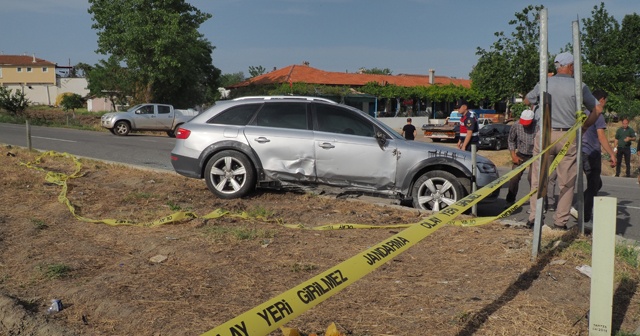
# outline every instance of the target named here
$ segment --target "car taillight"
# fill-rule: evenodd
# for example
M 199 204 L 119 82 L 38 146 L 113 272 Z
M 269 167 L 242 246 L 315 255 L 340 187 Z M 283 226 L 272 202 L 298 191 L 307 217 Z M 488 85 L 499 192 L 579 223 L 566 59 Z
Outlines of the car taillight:
M 176 139 L 187 139 L 190 135 L 191 131 L 183 128 L 178 128 L 178 129 L 176 132 Z

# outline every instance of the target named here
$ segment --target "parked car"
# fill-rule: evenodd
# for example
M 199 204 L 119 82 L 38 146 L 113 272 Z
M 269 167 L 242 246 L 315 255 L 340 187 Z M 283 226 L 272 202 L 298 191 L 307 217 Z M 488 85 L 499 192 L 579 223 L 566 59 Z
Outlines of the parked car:
M 500 150 L 504 148 L 508 148 L 508 136 L 512 125 L 500 124 L 490 124 L 479 130 L 479 140 L 478 149 L 491 149 Z
M 479 129 L 481 129 L 488 125 L 492 124 L 494 122 L 491 119 L 487 118 L 478 118 L 478 123 Z
M 390 127 L 357 109 L 322 98 L 293 96 L 272 96 L 268 97 L 248 97 L 219 102 L 180 127 L 176 133 L 176 143 L 170 157 L 175 172 L 191 178 L 204 178 L 210 191 L 218 197 L 227 199 L 242 197 L 252 192 L 256 187 L 275 188 L 326 187 L 339 188 L 340 192 L 355 193 L 411 201 L 416 208 L 438 211 L 466 196 L 471 191 L 471 155 L 467 152 L 435 144 L 416 141 L 408 141 Z M 477 186 L 482 187 L 499 177 L 495 166 L 488 158 L 477 156 Z M 486 200 L 495 200 L 498 190 Z
M 123 136 L 127 135 L 132 131 L 164 131 L 171 137 L 175 137 L 175 129 L 195 116 L 198 112 L 192 109 L 184 110 L 174 109 L 173 105 L 148 103 L 136 105 L 132 107 L 125 112 L 114 112 L 104 114 L 101 118 L 101 126 L 110 130 L 112 134 Z

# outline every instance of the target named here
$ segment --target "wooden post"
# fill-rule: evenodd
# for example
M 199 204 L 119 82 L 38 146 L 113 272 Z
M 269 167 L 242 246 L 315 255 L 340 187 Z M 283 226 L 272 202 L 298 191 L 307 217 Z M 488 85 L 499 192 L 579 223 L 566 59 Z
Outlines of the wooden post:
M 26 127 L 27 147 L 30 152 L 32 150 L 31 131 L 31 130 L 29 121 L 28 117 L 25 122 L 26 122 Z

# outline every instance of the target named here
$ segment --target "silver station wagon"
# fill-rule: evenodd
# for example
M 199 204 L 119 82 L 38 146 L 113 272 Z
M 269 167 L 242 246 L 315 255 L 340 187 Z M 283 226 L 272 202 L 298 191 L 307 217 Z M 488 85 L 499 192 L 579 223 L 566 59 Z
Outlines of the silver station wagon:
M 257 188 L 298 189 L 331 188 L 346 194 L 352 193 L 411 201 L 414 207 L 427 210 L 438 211 L 471 193 L 471 153 L 435 144 L 406 140 L 390 127 L 358 109 L 322 98 L 295 96 L 266 96 L 262 97 L 247 97 L 219 102 L 180 127 L 176 132 L 176 143 L 171 155 L 171 162 L 176 172 L 187 177 L 204 178 L 211 192 L 222 199 L 244 197 Z M 476 181 L 479 188 L 498 178 L 497 168 L 490 160 L 478 155 Z M 499 189 L 484 201 L 496 200 Z

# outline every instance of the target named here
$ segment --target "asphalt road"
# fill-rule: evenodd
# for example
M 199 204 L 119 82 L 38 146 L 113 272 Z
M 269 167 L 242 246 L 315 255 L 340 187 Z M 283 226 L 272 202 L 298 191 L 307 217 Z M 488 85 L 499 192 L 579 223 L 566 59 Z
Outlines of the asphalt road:
M 117 162 L 155 169 L 173 171 L 170 161 L 170 152 L 176 140 L 163 135 L 132 134 L 125 137 L 119 137 L 107 132 L 84 131 L 69 129 L 32 126 L 32 145 L 34 149 L 66 152 L 77 156 Z M 617 234 L 625 238 L 640 241 L 640 221 L 633 218 L 640 218 L 640 186 L 635 178 L 627 178 L 603 176 L 603 187 L 598 196 L 616 197 L 618 202 L 617 215 Z M 28 146 L 25 125 L 4 124 L 0 123 L 0 143 L 24 147 Z M 500 199 L 493 203 L 478 207 L 478 216 L 496 216 L 505 208 L 506 184 L 501 191 Z M 506 219 L 516 221 L 527 222 L 529 206 L 526 204 Z M 529 189 L 525 174 L 520 183 L 519 197 L 525 196 Z M 511 169 L 505 168 L 500 168 L 500 176 L 506 174 Z M 545 221 L 551 223 L 553 213 L 548 212 Z M 379 202 L 383 199 L 374 199 Z
M 152 135 L 132 133 L 131 135 L 123 137 L 114 135 L 108 132 L 83 131 L 79 130 L 60 128 L 31 126 L 32 148 L 40 150 L 51 150 L 59 152 L 66 152 L 77 156 L 124 163 L 156 169 L 173 170 L 170 160 L 170 152 L 174 146 L 176 140 L 165 135 Z M 0 143 L 27 147 L 27 137 L 24 125 L 6 124 L 0 123 Z

